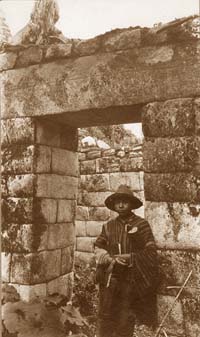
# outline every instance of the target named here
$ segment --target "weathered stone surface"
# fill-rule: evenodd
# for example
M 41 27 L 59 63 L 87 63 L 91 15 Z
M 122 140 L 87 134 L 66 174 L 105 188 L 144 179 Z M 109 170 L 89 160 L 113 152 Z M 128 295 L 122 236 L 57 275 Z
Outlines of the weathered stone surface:
M 75 227 L 76 237 L 82 237 L 86 236 L 86 221 L 84 221 L 76 220 L 75 223 Z
M 75 214 L 75 204 L 73 200 L 58 200 L 58 208 L 57 221 L 58 223 L 63 222 L 72 222 L 74 220 Z
M 187 336 L 196 337 L 200 335 L 200 324 L 199 320 L 200 314 L 200 299 L 199 294 L 194 298 L 186 298 L 182 299 L 183 310 L 184 318 L 186 333 Z
M 120 171 L 138 171 L 142 171 L 143 169 L 143 161 L 142 157 L 136 157 L 134 158 L 123 158 L 120 163 Z
M 60 272 L 61 264 L 61 250 L 55 250 L 53 251 L 45 251 L 38 253 L 32 254 L 23 255 L 25 254 L 13 254 L 12 258 L 11 275 L 11 282 L 15 283 L 26 284 L 33 284 L 42 283 L 50 280 L 59 276 Z
M 83 153 L 79 152 L 78 155 L 78 161 L 85 161 L 86 159 L 86 153 Z
M 67 274 L 72 271 L 74 259 L 74 246 L 69 246 L 71 247 L 63 248 L 62 250 L 61 267 L 61 274 Z
M 103 221 L 108 220 L 110 216 L 110 212 L 108 208 L 104 207 L 90 207 L 89 210 L 89 220 L 99 221 Z
M 93 246 L 95 239 L 96 238 L 88 237 L 77 237 L 76 242 L 76 250 L 80 252 L 87 252 L 92 253 L 94 252 L 94 248 Z
M 19 290 L 20 300 L 28 302 L 34 300 L 38 297 L 41 298 L 45 297 L 47 294 L 47 287 L 46 283 L 41 283 L 43 284 L 31 285 L 33 286 L 27 285 L 21 285 L 19 286 Z
M 33 174 L 27 174 L 23 175 L 9 176 L 7 183 L 8 192 L 9 196 L 18 197 L 26 197 L 33 196 L 33 191 L 34 187 L 35 177 Z
M 57 44 L 52 44 L 49 46 L 48 47 L 45 54 L 45 58 L 46 60 L 53 59 L 63 58 L 71 56 L 72 47 L 72 43 L 64 43 L 66 44 L 59 43 L 55 43 Z
M 102 191 L 107 191 L 110 189 L 109 182 L 109 175 L 107 174 L 96 174 L 92 175 L 81 175 L 81 189 L 89 192 Z
M 10 280 L 10 276 L 11 260 L 11 254 L 6 254 L 8 253 L 1 252 L 1 281 L 4 282 L 9 282 Z
M 57 201 L 53 199 L 43 198 L 38 198 L 34 199 L 34 222 L 41 223 L 54 223 L 56 222 L 57 214 Z
M 120 159 L 118 158 L 108 157 L 104 157 L 96 160 L 96 172 L 98 173 L 115 172 L 119 172 Z
M 146 65 L 150 65 L 157 64 L 158 62 L 162 63 L 166 62 L 170 62 L 172 60 L 174 53 L 174 49 L 170 46 L 162 46 L 157 48 L 151 47 L 147 48 L 140 59 L 140 62 L 146 64 Z
M 103 44 L 104 50 L 109 51 L 120 50 L 138 47 L 140 45 L 141 39 L 141 29 L 130 29 L 126 30 L 122 30 L 121 32 L 115 31 L 109 33 L 106 38 Z
M 70 199 L 75 199 L 76 197 L 78 185 L 78 179 L 74 177 L 62 176 L 54 174 L 49 175 L 47 174 L 41 174 L 37 176 L 36 192 L 36 196 L 39 197 L 53 198 Z
M 34 150 L 34 146 L 32 145 L 27 146 L 25 145 L 15 145 L 17 146 L 12 145 L 12 147 L 10 147 L 2 151 L 2 173 L 5 174 L 18 174 L 29 173 L 33 172 L 33 166 Z
M 198 250 L 200 247 L 200 205 L 181 203 L 150 202 L 146 201 L 145 212 L 145 217 L 151 225 L 156 242 L 158 247 L 162 248 L 175 249 L 194 249 Z
M 42 49 L 38 46 L 34 46 L 27 48 L 20 52 L 18 58 L 17 57 L 16 67 L 25 67 L 34 64 L 40 63 L 42 59 L 43 55 L 43 53 Z
M 15 65 L 17 57 L 17 54 L 13 52 L 8 53 L 0 54 L 0 71 L 11 69 L 13 69 Z
M 100 235 L 102 228 L 103 222 L 97 221 L 87 221 L 86 224 L 86 232 L 87 236 L 92 237 L 98 237 L 96 236 Z
M 95 174 L 96 172 L 96 164 L 95 160 L 90 160 L 88 161 L 84 161 L 80 163 L 80 173 L 83 174 Z
M 88 220 L 89 218 L 89 216 L 88 207 L 83 206 L 79 206 L 79 204 L 76 208 L 76 220 Z
M 189 202 L 193 203 L 198 202 L 199 198 L 198 191 L 198 187 L 196 178 L 192 174 L 184 173 L 164 173 L 160 174 L 152 173 L 145 173 L 144 178 L 145 194 L 146 200 L 152 201 L 181 202 Z
M 87 156 L 86 154 L 87 159 L 93 159 L 101 157 L 101 150 L 95 150 L 87 152 Z
M 185 171 L 188 172 L 192 171 L 194 167 L 194 163 L 200 161 L 200 139 L 197 137 L 178 137 L 174 138 L 158 138 L 149 140 L 145 142 L 143 147 L 144 151 L 144 172 L 181 172 Z
M 184 326 L 183 313 L 182 306 L 180 301 L 181 300 L 177 301 L 176 302 L 173 309 L 169 315 L 168 316 L 165 322 L 165 329 L 167 333 L 170 336 L 174 334 L 179 335 L 184 334 Z M 158 309 L 159 307 L 158 314 L 158 318 L 160 324 L 162 320 L 167 311 L 172 305 L 174 303 L 175 297 L 171 296 L 163 296 L 159 295 L 158 298 Z
M 115 155 L 116 151 L 115 149 L 106 149 L 108 150 L 103 150 L 102 156 L 104 157 L 111 156 Z
M 189 294 L 193 294 L 193 296 L 199 295 L 200 279 L 200 263 L 199 265 L 200 257 L 199 252 L 171 250 L 166 251 L 164 250 L 159 252 L 159 257 L 160 279 L 161 283 L 159 292 L 163 294 L 169 293 L 167 287 L 172 286 L 181 286 L 184 282 L 190 271 L 192 271 L 192 275 L 187 285 L 187 287 L 184 291 L 185 295 Z M 175 295 L 177 292 L 175 290 Z
M 142 122 L 144 135 L 148 137 L 163 137 L 170 136 L 174 137 L 183 136 L 192 136 L 194 133 L 195 121 L 194 116 L 194 112 L 193 108 L 192 99 L 188 98 L 180 98 L 161 102 L 157 102 L 148 104 L 143 110 Z
M 31 198 L 8 198 L 2 201 L 2 214 L 1 212 L 2 218 L 2 227 L 5 224 L 13 223 L 17 224 L 28 223 L 32 223 L 33 219 L 32 208 L 33 210 L 33 199 Z M 3 231 L 3 227 L 2 228 Z
M 35 156 L 36 154 L 35 161 L 35 169 L 36 173 L 49 173 L 51 170 L 51 148 L 47 146 L 41 145 L 37 145 L 35 148 Z
M 48 121 L 41 120 L 37 120 L 36 125 L 36 143 L 44 145 L 60 147 L 60 141 L 61 143 L 60 136 L 60 127 L 57 123 L 53 123 Z
M 139 216 L 144 218 L 146 216 L 144 215 L 146 207 L 145 206 L 141 206 L 140 208 L 134 210 L 134 213 Z M 145 203 L 143 200 L 143 205 L 145 205 Z
M 110 173 L 110 187 L 111 191 L 116 191 L 117 188 L 122 184 L 129 185 L 133 191 L 139 190 L 138 191 L 143 189 L 143 187 L 141 183 L 141 174 L 143 172 L 120 172 L 118 173 Z
M 72 271 L 71 273 L 61 276 L 51 281 L 47 284 L 47 293 L 50 295 L 56 293 L 58 293 L 67 297 L 69 301 L 70 301 L 72 297 L 73 284 L 74 276 Z
M 72 176 L 78 177 L 78 157 L 77 153 L 63 149 L 53 148 L 52 151 L 52 172 L 55 173 L 67 175 Z
M 79 266 L 80 265 L 84 264 L 86 265 L 90 264 L 88 265 L 94 266 L 95 264 L 95 258 L 93 253 L 89 253 L 76 251 L 75 254 L 75 265 Z
M 3 176 L 2 174 L 1 181 L 1 196 L 2 198 L 6 198 L 8 196 L 7 181 L 8 177 L 7 176 Z
M 199 98 L 194 101 L 194 105 L 195 121 L 195 130 L 197 135 L 200 135 L 200 98 Z
M 11 119 L 3 120 L 1 122 L 1 136 L 2 148 L 12 145 L 21 144 L 33 144 L 34 142 L 34 124 L 33 119 L 29 118 L 13 118 L 15 119 Z
M 91 55 L 97 52 L 100 47 L 100 39 L 96 38 L 91 38 L 93 39 L 83 40 L 79 41 L 75 43 L 73 50 L 73 52 L 79 56 Z
M 48 247 L 48 249 L 52 249 L 63 248 L 74 244 L 75 240 L 75 231 L 73 223 L 61 223 L 59 224 L 53 224 L 49 225 Z
M 104 202 L 107 197 L 112 193 L 108 192 L 89 192 L 83 191 L 82 195 L 81 196 L 83 204 L 87 206 L 92 206 L 96 207 L 101 206 L 105 206 Z

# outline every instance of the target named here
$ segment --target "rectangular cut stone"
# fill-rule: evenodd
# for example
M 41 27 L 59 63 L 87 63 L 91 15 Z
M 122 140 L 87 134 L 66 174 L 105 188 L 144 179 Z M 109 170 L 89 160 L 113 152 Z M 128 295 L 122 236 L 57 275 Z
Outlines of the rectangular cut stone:
M 69 57 L 71 54 L 72 47 L 72 43 L 64 43 L 66 44 L 60 43 L 56 43 L 54 44 L 50 44 L 47 48 L 45 55 L 45 59 L 48 60 L 58 58 Z
M 35 179 L 35 175 L 31 174 L 27 174 L 23 175 L 9 176 L 7 183 L 8 192 L 9 196 L 18 197 L 26 197 L 33 196 L 34 186 Z
M 142 171 L 143 169 L 143 158 L 141 157 L 137 157 L 133 158 L 123 158 L 120 162 L 120 171 L 126 172 L 127 171 Z
M 7 284 L 10 280 L 10 276 L 11 262 L 11 254 L 6 253 L 2 252 L 1 253 L 1 281 L 3 282 L 7 282 Z
M 75 231 L 73 223 L 62 223 L 58 224 L 53 224 L 49 225 L 49 230 L 48 245 L 48 249 L 50 249 L 63 248 L 74 244 L 75 240 Z
M 197 135 L 200 135 L 200 98 L 198 98 L 194 101 L 194 105 L 195 121 L 195 131 Z
M 76 220 L 82 220 L 80 221 L 87 220 L 89 219 L 89 216 L 88 207 L 83 206 L 79 206 L 79 204 L 76 208 Z
M 172 249 L 193 249 L 198 250 L 200 246 L 200 205 L 181 203 L 151 202 L 146 201 L 145 212 L 145 217 L 151 225 L 153 231 L 157 246 L 161 248 Z
M 35 198 L 34 201 L 34 222 L 41 223 L 54 223 L 56 222 L 57 214 L 57 200 L 45 198 Z
M 89 220 L 100 221 L 104 221 L 109 219 L 110 215 L 110 210 L 108 208 L 104 207 L 90 207 L 89 210 Z
M 76 219 L 75 224 L 76 237 L 82 237 L 86 236 L 86 223 L 85 221 L 81 221 L 77 220 Z
M 200 323 L 199 319 L 200 315 L 200 299 L 198 295 L 199 295 L 198 293 L 196 297 L 188 298 L 184 297 L 182 300 L 183 310 L 186 333 L 186 337 L 187 336 L 195 337 L 200 336 Z
M 101 157 L 101 150 L 95 150 L 91 151 L 88 151 L 86 156 L 87 158 L 87 159 L 91 160 L 89 159 L 93 159 Z
M 67 274 L 72 271 L 74 259 L 74 244 L 73 246 L 67 247 L 62 249 L 61 269 L 61 274 Z
M 46 283 L 41 283 L 43 284 L 31 285 L 20 285 L 19 288 L 20 299 L 23 301 L 29 302 L 36 299 L 37 297 L 42 298 L 46 296 L 47 294 L 47 287 Z
M 2 203 L 2 225 L 5 224 L 13 223 L 17 224 L 28 223 L 32 223 L 33 219 L 33 198 L 6 198 Z
M 95 174 L 96 172 L 96 161 L 94 160 L 87 160 L 89 161 L 84 161 L 80 163 L 80 173 L 83 174 Z
M 99 207 L 97 206 L 105 206 L 105 199 L 112 193 L 108 192 L 87 192 L 82 194 L 82 200 L 84 205 L 92 207 L 91 206 Z
M 52 151 L 52 172 L 55 173 L 72 176 L 78 177 L 78 154 L 75 152 L 70 151 L 63 149 L 53 148 Z
M 34 122 L 32 118 L 25 117 L 23 118 L 14 118 L 3 120 L 1 122 L 1 140 L 2 148 L 6 147 L 7 146 L 19 144 L 33 144 L 34 142 Z
M 39 144 L 53 146 L 60 147 L 61 140 L 60 137 L 60 127 L 57 123 L 53 123 L 48 121 L 43 120 L 39 119 L 41 120 L 37 120 L 36 125 L 36 143 Z
M 21 51 L 19 53 L 16 64 L 16 67 L 26 67 L 30 65 L 40 63 L 42 59 L 43 55 L 43 49 L 39 46 L 35 45 L 35 46 L 28 47 L 28 48 Z
M 48 146 L 40 145 L 36 145 L 35 154 L 36 154 L 35 161 L 36 173 L 46 173 L 51 172 L 51 148 Z
M 83 153 L 79 152 L 78 155 L 78 160 L 81 161 L 85 161 L 86 159 L 86 153 Z
M 5 149 L 5 151 L 2 151 L 2 173 L 5 174 L 15 174 L 32 173 L 33 171 L 34 146 L 32 145 L 26 146 L 28 145 L 12 145 Z
M 109 183 L 109 175 L 107 174 L 96 174 L 92 175 L 81 175 L 81 189 L 90 192 L 98 191 L 96 192 L 104 191 L 108 191 L 110 190 Z
M 144 108 L 142 118 L 143 132 L 145 136 L 150 137 L 157 137 L 176 136 L 174 137 L 183 136 L 192 136 L 194 133 L 195 124 L 194 126 L 194 112 L 192 103 L 192 99 L 188 98 L 180 98 L 176 99 L 170 100 L 164 102 L 160 102 L 150 103 Z
M 62 222 L 71 222 L 74 220 L 75 216 L 75 202 L 72 200 L 58 200 L 58 206 L 57 221 L 58 223 Z
M 168 316 L 165 321 L 165 329 L 167 333 L 168 334 L 173 336 L 173 334 L 176 335 L 180 335 L 184 334 L 184 320 L 182 306 L 180 299 L 179 301 L 176 301 L 171 312 Z M 171 296 L 165 296 L 159 295 L 158 298 L 158 320 L 160 324 L 162 320 L 167 311 L 172 305 L 174 303 L 175 297 Z
M 45 174 L 40 174 L 42 175 L 38 175 L 37 179 L 36 194 L 37 197 L 58 198 L 65 199 L 75 199 L 77 194 L 78 183 L 78 179 L 74 177 L 62 176 L 54 174 L 49 175 Z
M 140 172 L 121 172 L 117 173 L 110 173 L 110 187 L 111 191 L 116 191 L 117 188 L 122 184 L 124 184 L 130 186 L 133 191 L 141 190 L 144 188 L 142 188 Z
M 72 298 L 72 293 L 74 281 L 74 276 L 73 272 L 72 272 L 65 275 L 59 277 L 51 281 L 47 284 L 47 291 L 48 295 L 57 294 L 55 293 L 63 295 L 68 299 L 69 302 Z
M 95 258 L 94 253 L 81 252 L 77 251 L 75 253 L 75 265 L 78 266 L 86 265 L 95 266 Z
M 193 137 L 178 137 L 174 138 L 152 138 L 149 140 L 144 142 L 143 148 L 144 154 L 144 172 L 181 172 L 185 171 L 188 172 L 192 171 L 196 162 L 200 161 L 200 139 Z
M 198 186 L 195 178 L 192 174 L 186 173 L 163 173 L 159 174 L 153 173 L 145 173 L 144 176 L 145 194 L 146 200 L 152 201 L 175 202 L 198 202 L 199 198 L 198 191 Z
M 115 172 L 119 172 L 120 170 L 120 159 L 118 158 L 108 157 L 104 157 L 102 158 L 96 159 L 96 172 L 98 173 Z
M 53 251 L 45 251 L 38 253 L 33 253 L 25 255 L 23 254 L 13 254 L 12 258 L 11 275 L 11 282 L 16 283 L 31 285 L 32 284 L 42 283 L 48 281 L 57 277 L 60 275 L 61 261 L 61 250 L 55 250 Z
M 87 221 L 86 224 L 86 232 L 87 236 L 92 237 L 98 237 L 96 236 L 100 235 L 102 229 L 103 223 L 104 222 L 94 221 Z
M 66 125 L 61 125 L 60 136 L 60 147 L 64 149 L 71 150 L 69 151 L 77 152 L 78 146 L 78 129 L 75 127 L 70 126 Z
M 15 241 L 15 244 L 16 248 L 13 248 L 14 251 L 19 253 L 20 252 L 34 252 L 35 250 L 39 251 L 47 249 L 47 240 L 48 236 L 47 227 L 46 225 L 40 225 L 24 224 L 19 227 Z
M 89 237 L 77 237 L 76 242 L 76 246 L 77 244 L 76 249 L 77 251 L 93 253 L 94 251 L 94 246 L 95 238 Z

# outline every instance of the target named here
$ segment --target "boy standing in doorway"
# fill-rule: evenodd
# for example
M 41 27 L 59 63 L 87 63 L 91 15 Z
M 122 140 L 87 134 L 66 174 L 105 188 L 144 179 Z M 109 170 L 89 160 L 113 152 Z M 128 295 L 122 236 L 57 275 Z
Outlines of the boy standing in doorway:
M 98 327 L 97 337 L 132 337 L 136 317 L 142 324 L 153 326 L 156 324 L 156 296 L 157 272 L 157 255 L 155 241 L 150 226 L 146 220 L 134 214 L 132 210 L 136 209 L 142 206 L 142 202 L 134 195 L 129 187 L 125 185 L 120 185 L 116 192 L 108 197 L 105 201 L 105 204 L 109 209 L 117 212 L 118 216 L 104 224 L 101 233 L 95 243 L 95 253 L 97 264 L 96 280 L 99 285 L 99 304 Z

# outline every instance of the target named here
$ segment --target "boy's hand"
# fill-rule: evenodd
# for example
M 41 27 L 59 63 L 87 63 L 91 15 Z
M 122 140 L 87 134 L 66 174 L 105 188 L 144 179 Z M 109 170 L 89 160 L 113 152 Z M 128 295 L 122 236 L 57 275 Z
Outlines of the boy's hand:
M 116 255 L 114 256 L 117 263 L 121 264 L 122 265 L 128 265 L 130 261 L 130 254 L 119 254 L 121 255 Z

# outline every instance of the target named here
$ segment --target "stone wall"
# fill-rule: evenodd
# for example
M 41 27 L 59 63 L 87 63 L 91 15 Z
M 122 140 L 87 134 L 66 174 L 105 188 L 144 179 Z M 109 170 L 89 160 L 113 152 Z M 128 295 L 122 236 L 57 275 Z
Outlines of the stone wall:
M 2 163 L 3 167 L 2 176 L 2 221 L 2 281 L 10 283 L 16 286 L 22 298 L 28 300 L 36 295 L 43 296 L 57 291 L 71 297 L 73 274 L 72 274 L 75 238 L 74 229 L 75 201 L 77 193 L 78 177 L 78 157 L 76 152 L 77 144 L 77 133 L 76 129 L 31 118 L 2 119 Z
M 168 335 L 196 337 L 200 335 L 200 263 L 200 179 L 200 102 L 198 98 L 180 98 L 166 101 L 150 103 L 144 107 L 142 121 L 145 138 L 143 150 L 144 166 L 145 215 L 152 227 L 159 251 L 160 263 L 161 283 L 159 291 L 159 311 L 160 317 L 164 317 L 164 313 L 174 300 L 179 288 L 166 288 L 171 287 L 180 287 L 192 269 L 192 275 L 186 287 L 165 324 Z
M 104 203 L 106 197 L 116 190 L 117 187 L 121 184 L 128 184 L 139 198 L 144 201 L 142 150 L 142 145 L 136 146 L 138 147 L 117 150 L 111 149 L 104 150 L 97 147 L 90 147 L 82 148 L 79 154 L 80 173 L 78 198 L 77 202 L 76 223 L 76 263 L 94 263 L 93 243 L 96 237 L 100 234 L 102 226 L 110 217 L 116 216 L 116 213 L 107 209 Z M 143 217 L 144 213 L 144 207 L 142 207 L 135 212 Z

